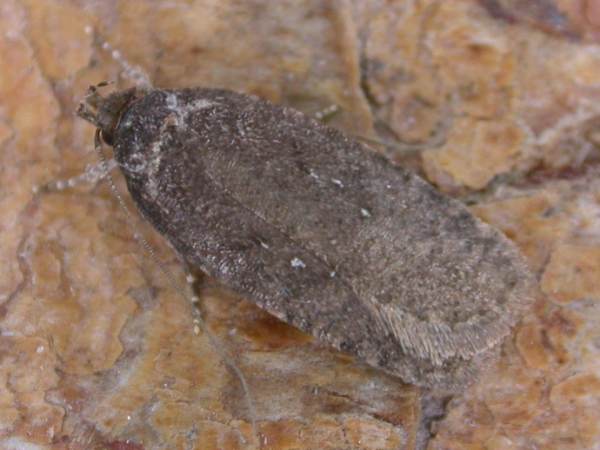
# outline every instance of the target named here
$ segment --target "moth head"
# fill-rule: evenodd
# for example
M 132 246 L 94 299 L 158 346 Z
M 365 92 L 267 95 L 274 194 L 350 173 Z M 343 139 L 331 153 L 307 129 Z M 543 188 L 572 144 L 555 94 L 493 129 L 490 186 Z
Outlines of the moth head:
M 113 141 L 114 131 L 117 127 L 121 117 L 131 103 L 144 95 L 144 90 L 137 88 L 132 88 L 114 92 L 105 97 L 100 94 L 98 89 L 109 84 L 105 81 L 95 86 L 90 86 L 86 95 L 77 110 L 77 115 L 82 118 L 93 124 L 99 129 L 102 140 L 107 144 L 113 146 Z

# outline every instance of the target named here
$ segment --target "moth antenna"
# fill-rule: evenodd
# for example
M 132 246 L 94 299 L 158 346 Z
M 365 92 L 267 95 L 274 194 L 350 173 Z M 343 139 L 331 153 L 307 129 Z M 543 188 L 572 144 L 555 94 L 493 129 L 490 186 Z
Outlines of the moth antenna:
M 249 412 L 253 434 L 257 444 L 260 443 L 259 435 L 256 423 L 256 413 L 253 399 L 246 379 L 241 370 L 233 360 L 227 353 L 215 336 L 210 332 L 203 319 L 197 306 L 199 299 L 194 295 L 191 299 L 171 272 L 158 257 L 153 247 L 143 236 L 138 233 L 134 233 L 134 238 L 143 249 L 149 254 L 153 261 L 166 278 L 171 287 L 175 290 L 182 299 L 191 303 L 194 327 L 193 331 L 195 335 L 199 335 L 202 329 L 209 340 L 210 345 L 222 360 L 235 374 L 239 380 L 243 390 Z M 107 160 L 102 147 L 102 142 L 100 136 L 100 130 L 96 129 L 94 140 L 94 146 L 98 154 L 103 169 L 107 174 L 106 178 L 113 193 L 117 200 L 120 207 L 125 214 L 126 219 L 130 226 L 135 230 L 135 220 L 119 191 L 109 170 Z
M 126 78 L 133 82 L 136 87 L 152 88 L 152 84 L 148 75 L 140 66 L 130 64 L 123 56 L 122 52 L 111 45 L 108 41 L 101 39 L 98 35 L 94 33 L 94 29 L 90 26 L 86 26 L 84 29 L 85 33 L 89 35 L 94 35 L 94 40 L 99 44 L 100 48 L 110 54 L 111 58 L 118 63 L 122 70 L 122 72 Z

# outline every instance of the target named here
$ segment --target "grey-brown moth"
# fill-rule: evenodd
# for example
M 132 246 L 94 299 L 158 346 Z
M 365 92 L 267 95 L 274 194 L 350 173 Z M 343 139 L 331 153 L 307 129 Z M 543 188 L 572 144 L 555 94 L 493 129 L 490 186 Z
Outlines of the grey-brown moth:
M 417 385 L 458 391 L 471 381 L 490 350 L 498 345 L 519 318 L 531 297 L 531 276 L 516 247 L 498 231 L 477 219 L 459 202 L 441 194 L 417 175 L 394 165 L 354 139 L 295 110 L 249 96 L 224 90 L 208 89 L 169 90 L 132 88 L 102 97 L 94 93 L 79 113 L 97 126 L 105 143 L 114 147 L 114 156 L 128 184 L 129 192 L 144 217 L 167 238 L 186 261 L 284 321 L 369 364 Z

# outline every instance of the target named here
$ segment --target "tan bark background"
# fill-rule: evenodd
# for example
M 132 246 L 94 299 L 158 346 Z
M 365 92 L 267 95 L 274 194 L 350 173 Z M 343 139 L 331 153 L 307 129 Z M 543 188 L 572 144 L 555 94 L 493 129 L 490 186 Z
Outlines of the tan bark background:
M 107 186 L 84 187 L 32 199 L 31 186 L 80 173 L 97 159 L 92 148 L 92 127 L 73 115 L 87 85 L 114 79 L 120 88 L 132 83 L 100 42 L 106 39 L 129 63 L 141 67 L 157 87 L 219 86 L 255 94 L 312 113 L 335 103 L 341 110 L 330 123 L 352 133 L 373 137 L 391 145 L 377 148 L 396 162 L 411 167 L 448 194 L 467 200 L 477 215 L 501 229 L 520 246 L 541 283 L 536 305 L 504 345 L 499 362 L 462 395 L 442 401 L 326 348 L 205 279 L 198 289 L 206 319 L 245 372 L 256 400 L 261 449 L 592 449 L 600 444 L 600 1 L 585 0 L 282 0 L 3 0 L 0 4 L 0 380 L 0 449 L 253 449 L 249 417 L 239 385 L 202 336 L 193 336 L 189 305 L 176 296 L 150 259 L 143 254 Z M 182 281 L 183 271 L 174 254 L 148 226 L 139 227 Z

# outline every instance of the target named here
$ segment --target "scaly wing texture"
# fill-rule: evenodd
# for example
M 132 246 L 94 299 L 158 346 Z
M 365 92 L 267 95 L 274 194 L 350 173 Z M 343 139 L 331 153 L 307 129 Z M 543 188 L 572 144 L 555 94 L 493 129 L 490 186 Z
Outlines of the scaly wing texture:
M 348 137 L 293 110 L 227 91 L 199 89 L 178 91 L 154 91 L 131 107 L 131 111 L 153 110 L 151 120 L 139 114 L 125 114 L 117 134 L 116 154 L 126 176 L 132 195 L 147 218 L 170 239 L 183 256 L 278 317 L 374 365 L 416 384 L 456 389 L 471 379 L 481 359 L 507 334 L 529 300 L 530 278 L 517 250 L 503 235 L 473 217 L 463 205 L 442 195 L 416 175 L 395 166 Z

